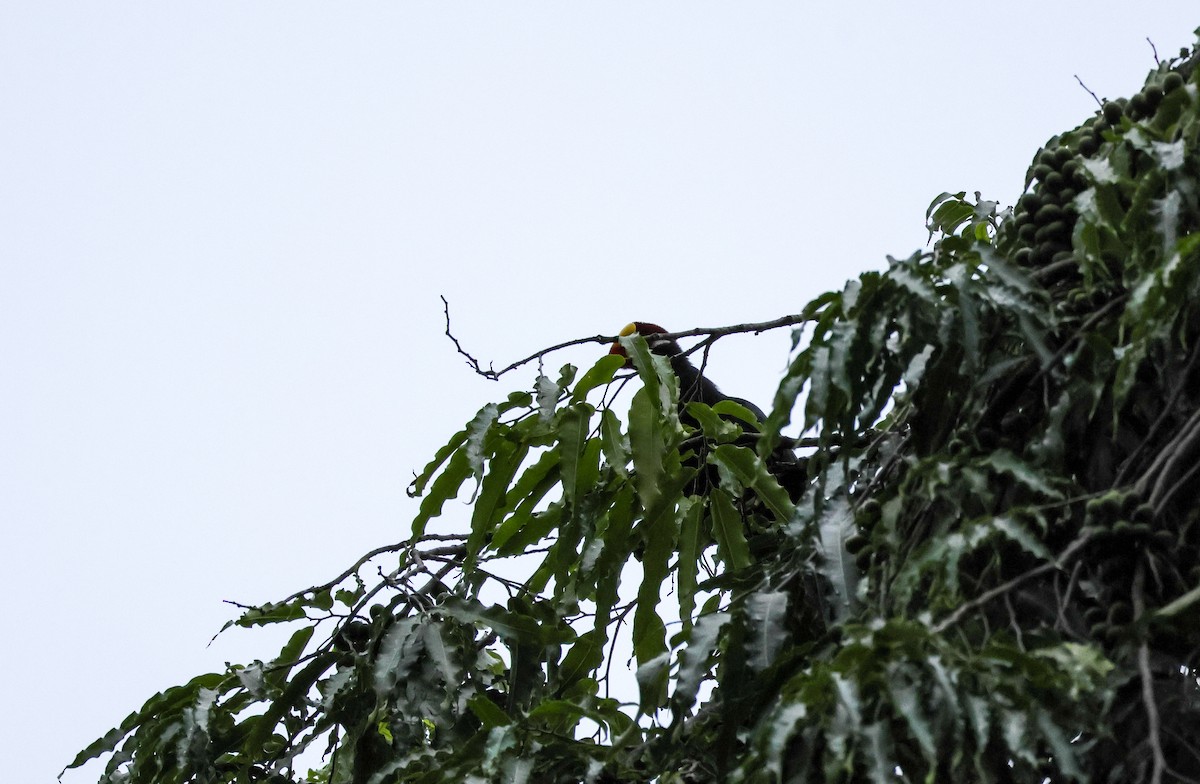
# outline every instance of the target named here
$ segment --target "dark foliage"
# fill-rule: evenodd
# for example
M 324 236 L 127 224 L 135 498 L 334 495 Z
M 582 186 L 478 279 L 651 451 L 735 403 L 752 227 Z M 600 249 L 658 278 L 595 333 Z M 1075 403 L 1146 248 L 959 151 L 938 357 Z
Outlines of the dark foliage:
M 236 626 L 293 623 L 299 628 L 276 658 L 198 677 L 156 696 L 71 764 L 109 755 L 102 782 L 515 782 L 1200 781 L 1200 305 L 1200 86 L 1187 53 L 1155 69 L 1134 98 L 1113 102 L 1039 151 L 1015 209 L 945 193 L 929 209 L 932 247 L 812 300 L 798 315 L 793 356 L 765 421 L 734 400 L 679 400 L 678 368 L 636 334 L 621 339 L 637 370 L 634 385 L 619 356 L 606 356 L 580 376 L 573 367 L 481 410 L 432 460 L 410 488 L 422 500 L 410 540 L 372 552 L 335 580 L 243 614 Z M 429 527 L 460 492 L 472 498 L 469 524 Z M 621 692 L 627 661 L 636 669 L 636 694 Z

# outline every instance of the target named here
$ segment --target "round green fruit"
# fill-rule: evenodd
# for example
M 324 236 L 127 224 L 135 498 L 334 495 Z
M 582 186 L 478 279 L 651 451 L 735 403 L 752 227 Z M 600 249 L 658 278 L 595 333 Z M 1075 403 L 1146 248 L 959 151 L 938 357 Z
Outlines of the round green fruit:
M 857 555 L 863 552 L 869 543 L 869 539 L 860 533 L 856 533 L 845 540 L 845 549 L 852 555 Z
M 1182 75 L 1177 72 L 1172 72 L 1167 74 L 1163 81 L 1163 92 L 1170 92 L 1184 86 L 1184 80 Z
M 1065 220 L 1056 220 L 1052 222 L 1044 225 L 1035 232 L 1035 241 L 1041 243 L 1064 239 L 1070 235 L 1070 226 Z
M 1147 98 L 1143 92 L 1137 92 L 1130 99 L 1128 107 L 1130 116 L 1134 119 L 1138 119 L 1144 115 L 1149 109 L 1149 103 Z
M 1038 210 L 1035 217 L 1036 223 L 1043 226 L 1065 218 L 1066 214 L 1063 208 L 1053 203 L 1047 203 Z
M 1111 124 L 1117 124 L 1120 120 L 1124 112 L 1123 108 L 1116 102 L 1109 102 L 1104 104 L 1103 109 L 1103 114 L 1106 121 Z
M 1122 601 L 1115 601 L 1110 607 L 1107 616 L 1110 625 L 1124 625 L 1133 620 L 1133 611 L 1131 606 L 1128 602 Z

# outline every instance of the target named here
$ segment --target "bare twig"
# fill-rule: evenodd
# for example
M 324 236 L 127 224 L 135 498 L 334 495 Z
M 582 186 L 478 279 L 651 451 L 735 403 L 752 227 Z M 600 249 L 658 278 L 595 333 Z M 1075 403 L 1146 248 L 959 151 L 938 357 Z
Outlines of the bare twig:
M 1019 372 L 1014 374 L 986 408 L 979 420 L 985 423 L 1000 415 L 1015 399 L 1020 385 L 1027 389 L 1041 381 L 1063 360 L 1076 342 L 1080 340 L 1096 325 L 1125 302 L 1128 295 L 1123 293 L 1115 297 L 1093 313 L 1069 336 L 1052 356 L 1042 363 L 1037 372 L 1026 381 Z
M 1124 462 L 1114 484 L 1122 484 L 1130 473 L 1135 467 L 1137 459 L 1148 445 L 1154 440 L 1172 412 L 1182 393 L 1187 387 L 1187 380 L 1191 375 L 1200 356 L 1200 341 L 1193 348 L 1188 361 L 1182 370 L 1177 384 L 1145 436 L 1139 444 Z
M 1103 108 L 1103 103 L 1094 92 L 1083 83 L 1081 79 L 1078 75 L 1075 75 L 1076 80 L 1077 80 L 1083 89 L 1089 93 L 1100 107 Z
M 1135 491 L 1157 506 L 1169 487 L 1168 483 L 1174 474 L 1179 463 L 1187 458 L 1200 442 L 1200 409 L 1198 409 L 1164 447 L 1159 455 L 1135 485 Z
M 1170 488 L 1163 493 L 1160 499 L 1154 507 L 1154 514 L 1156 517 L 1162 514 L 1174 498 L 1175 495 L 1186 487 L 1194 487 L 1193 483 L 1198 473 L 1200 473 L 1200 462 L 1197 462 Z
M 1146 713 L 1148 729 L 1148 739 L 1152 752 L 1153 764 L 1151 784 L 1161 784 L 1164 771 L 1167 767 L 1160 736 L 1160 719 L 1153 686 L 1153 677 L 1150 665 L 1149 647 L 1146 640 L 1142 639 L 1139 644 L 1137 654 L 1137 662 L 1141 684 L 1142 699 Z M 1144 596 L 1145 582 L 1145 561 L 1139 561 L 1135 570 L 1132 588 L 1132 597 L 1135 623 L 1141 619 L 1146 609 Z
M 474 372 L 490 380 L 497 380 L 502 376 L 531 362 L 538 361 L 552 353 L 568 347 L 590 343 L 607 344 L 618 342 L 619 336 L 596 335 L 562 342 L 542 349 L 499 370 L 494 369 L 494 364 L 489 362 L 486 369 L 481 361 L 465 350 L 451 331 L 448 300 L 442 295 L 445 319 L 445 333 Z M 804 323 L 815 320 L 816 316 L 794 314 L 767 321 L 737 324 L 721 327 L 699 328 L 678 332 L 664 333 L 662 337 L 668 339 L 702 336 L 708 338 L 686 352 L 685 356 L 726 335 L 745 333 L 759 334 L 766 331 Z
M 309 594 L 314 594 L 334 587 L 356 573 L 365 564 L 379 555 L 391 552 L 398 552 L 416 547 L 425 542 L 432 541 L 460 541 L 466 539 L 468 535 L 448 534 L 427 534 L 417 538 L 413 538 L 396 543 L 379 547 L 365 554 L 338 576 L 324 584 L 301 590 L 281 600 L 276 604 L 284 604 Z M 426 555 L 446 555 L 461 554 L 466 552 L 461 545 L 439 548 L 427 552 Z
M 1092 536 L 1092 532 L 1086 532 L 1073 541 L 1055 560 L 1045 562 L 1036 567 L 1013 578 L 1000 585 L 985 592 L 971 601 L 964 603 L 934 628 L 934 632 L 940 634 L 960 621 L 970 612 L 999 597 L 1004 596 L 1028 581 L 1049 572 L 1062 568 L 1081 550 L 1087 545 Z
M 1161 62 L 1155 46 L 1152 40 L 1147 36 L 1146 39 L 1150 46 L 1152 50 L 1153 55 L 1156 66 L 1161 64 Z

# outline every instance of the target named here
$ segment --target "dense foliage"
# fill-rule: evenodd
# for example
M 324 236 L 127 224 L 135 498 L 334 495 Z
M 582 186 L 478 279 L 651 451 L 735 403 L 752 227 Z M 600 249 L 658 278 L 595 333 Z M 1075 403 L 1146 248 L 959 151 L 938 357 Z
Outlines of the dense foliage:
M 276 658 L 198 677 L 155 696 L 71 765 L 110 753 L 102 782 L 512 782 L 1200 781 L 1200 506 L 1200 86 L 1187 53 L 1156 68 L 1133 99 L 1108 103 L 1083 125 L 1050 140 L 1029 170 L 1029 188 L 1012 210 L 946 193 L 929 208 L 932 247 L 812 300 L 800 313 L 791 362 L 764 423 L 735 403 L 679 405 L 677 376 L 638 334 L 621 339 L 637 369 L 633 375 L 609 355 L 581 374 L 571 367 L 480 411 L 415 478 L 410 493 L 422 498 L 409 540 L 370 553 L 334 581 L 245 612 L 235 625 L 295 624 L 297 630 Z M 804 471 L 799 487 L 782 486 L 769 457 L 795 445 Z M 470 523 L 441 517 L 447 501 L 469 496 Z

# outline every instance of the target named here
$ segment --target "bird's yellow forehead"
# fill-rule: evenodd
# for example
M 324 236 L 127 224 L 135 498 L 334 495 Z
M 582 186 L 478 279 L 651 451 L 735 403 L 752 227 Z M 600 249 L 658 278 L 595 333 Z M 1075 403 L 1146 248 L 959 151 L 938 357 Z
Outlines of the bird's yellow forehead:
M 636 333 L 637 331 L 637 327 L 636 323 L 628 323 L 619 333 L 619 337 L 626 337 Z

